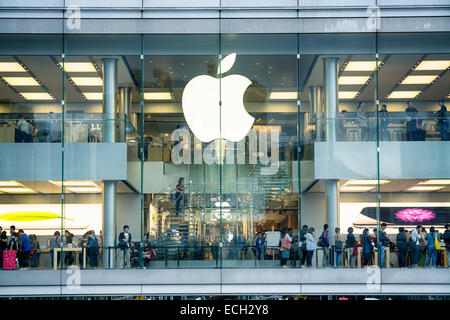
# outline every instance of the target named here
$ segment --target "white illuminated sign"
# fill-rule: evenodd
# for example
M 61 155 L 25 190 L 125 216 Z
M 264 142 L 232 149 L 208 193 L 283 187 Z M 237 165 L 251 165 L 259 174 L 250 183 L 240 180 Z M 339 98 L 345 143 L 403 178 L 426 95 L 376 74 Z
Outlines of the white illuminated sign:
M 220 209 L 213 209 L 211 212 L 211 221 L 217 221 L 221 219 L 224 220 L 231 221 L 232 219 L 230 204 L 227 202 L 216 202 L 214 205 Z

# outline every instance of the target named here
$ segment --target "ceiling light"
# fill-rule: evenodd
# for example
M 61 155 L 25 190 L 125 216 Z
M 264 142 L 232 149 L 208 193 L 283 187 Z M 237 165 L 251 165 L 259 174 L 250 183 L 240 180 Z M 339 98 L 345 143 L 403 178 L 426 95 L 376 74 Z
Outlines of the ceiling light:
M 297 92 L 273 92 L 273 91 L 270 93 L 269 100 L 296 100 L 297 98 Z
M 0 191 L 3 192 L 12 194 L 21 193 L 35 193 L 37 192 L 32 189 L 28 188 L 21 187 L 23 188 L 0 188 Z
M 71 77 L 71 78 L 76 85 L 79 86 L 102 86 L 103 84 L 103 80 L 99 77 Z
M 50 96 L 51 95 L 46 92 L 20 92 L 21 95 L 25 97 L 25 99 L 30 100 L 54 100 L 54 98 Z
M 68 181 L 64 181 L 64 186 L 67 187 L 86 186 L 97 187 L 97 186 L 93 181 L 89 180 L 66 180 Z M 58 181 L 50 180 L 48 182 L 60 187 L 62 186 L 62 181 Z
M 26 70 L 17 62 L 0 62 L 0 72 L 26 72 Z
M 435 180 L 430 180 L 424 181 L 417 183 L 420 185 L 450 185 L 450 179 L 437 179 Z
M 369 76 L 341 76 L 340 78 L 339 76 L 338 83 L 340 85 L 360 85 L 366 83 L 369 78 Z
M 413 98 L 417 96 L 420 92 L 421 91 L 394 91 L 386 98 L 391 99 L 396 99 L 409 98 Z
M 428 84 L 434 81 L 437 77 L 437 75 L 410 75 L 412 76 L 408 76 L 400 83 L 403 84 Z
M 406 190 L 411 191 L 434 191 L 439 190 L 445 188 L 445 186 L 416 186 L 409 188 Z
M 450 60 L 426 60 L 428 61 L 423 61 L 414 69 L 417 70 L 443 70 L 447 69 L 450 65 Z
M 101 92 L 83 92 L 83 95 L 89 100 L 102 100 L 103 98 L 103 93 Z
M 144 100 L 172 100 L 172 97 L 170 92 L 145 92 L 144 95 Z
M 103 191 L 99 188 L 91 187 L 70 187 L 66 188 L 68 191 L 76 193 L 97 193 Z
M 379 182 L 376 180 L 349 180 L 349 181 L 344 184 L 346 185 L 375 185 Z M 390 182 L 390 180 L 380 180 L 379 183 L 381 184 L 385 184 Z
M 40 86 L 39 84 L 34 78 L 30 77 L 4 77 L 2 78 L 12 86 Z
M 357 95 L 358 91 L 339 91 L 338 95 L 338 99 L 352 99 Z
M 350 61 L 345 68 L 344 71 L 373 71 L 375 70 L 376 62 L 374 61 Z M 380 65 L 382 61 L 378 61 L 378 65 Z
M 91 62 L 65 62 L 64 65 L 64 70 L 67 72 L 95 72 L 97 71 Z M 63 63 L 61 62 L 58 64 L 62 67 L 63 67 Z
M 18 181 L 0 181 L 0 187 L 25 187 L 22 184 L 17 182 Z
M 376 187 L 370 186 L 344 186 L 339 189 L 342 191 L 352 191 L 356 192 L 363 191 L 369 191 L 375 188 Z

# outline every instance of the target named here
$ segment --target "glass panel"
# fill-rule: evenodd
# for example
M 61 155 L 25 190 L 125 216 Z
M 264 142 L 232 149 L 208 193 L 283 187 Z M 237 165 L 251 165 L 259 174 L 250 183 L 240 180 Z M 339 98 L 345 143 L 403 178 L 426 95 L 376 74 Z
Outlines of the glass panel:
M 3 264 L 3 253 L 5 249 L 14 250 L 19 263 L 16 267 L 16 259 L 8 252 L 7 260 L 10 265 L 3 265 L 4 269 L 13 268 L 51 269 L 53 264 L 52 256 L 56 257 L 55 270 L 58 266 L 58 258 L 61 254 L 52 253 L 60 249 L 59 240 L 63 225 L 66 220 L 61 205 L 62 151 L 61 139 L 49 140 L 49 133 L 61 133 L 62 127 L 60 117 L 51 122 L 46 118 L 49 111 L 60 115 L 62 111 L 61 104 L 63 94 L 60 71 L 52 64 L 52 56 L 62 56 L 62 36 L 1 36 L 0 77 L 0 153 L 8 156 L 0 158 L 0 214 L 0 226 L 3 227 L 1 234 L 0 249 L 2 256 L 0 260 Z

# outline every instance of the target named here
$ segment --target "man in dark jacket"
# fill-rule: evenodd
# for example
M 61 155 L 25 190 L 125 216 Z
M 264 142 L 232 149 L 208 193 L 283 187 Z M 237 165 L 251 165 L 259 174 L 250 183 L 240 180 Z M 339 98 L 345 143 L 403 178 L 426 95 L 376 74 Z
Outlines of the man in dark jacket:
M 131 264 L 130 257 L 130 248 L 132 240 L 132 236 L 129 232 L 129 226 L 125 225 L 123 228 L 124 231 L 119 234 L 119 243 L 118 245 L 121 250 L 119 252 L 119 264 L 121 268 L 129 268 L 131 267 L 130 262 Z
M 384 266 L 384 262 L 385 248 L 387 244 L 387 238 L 384 230 L 386 229 L 387 225 L 386 223 L 382 223 L 381 225 L 381 229 L 379 232 L 378 252 L 378 260 L 379 258 L 378 264 L 380 268 L 383 268 Z
M 400 227 L 399 230 L 396 240 L 398 251 L 398 257 L 399 267 L 403 269 L 406 265 L 405 261 L 407 249 L 407 245 L 405 231 L 403 227 Z
M 445 231 L 441 238 L 442 238 L 445 244 L 447 256 L 447 267 L 449 267 L 450 269 L 450 224 L 446 224 L 445 227 Z
M 301 252 L 301 266 L 305 264 L 306 259 L 307 255 L 306 244 L 306 235 L 308 232 L 308 226 L 306 225 L 304 225 L 301 230 L 300 233 Z

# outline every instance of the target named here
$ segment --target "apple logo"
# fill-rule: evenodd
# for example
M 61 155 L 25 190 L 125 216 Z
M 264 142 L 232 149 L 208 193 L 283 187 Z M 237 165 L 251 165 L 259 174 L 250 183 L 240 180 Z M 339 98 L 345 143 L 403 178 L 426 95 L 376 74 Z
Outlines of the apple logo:
M 223 138 L 233 142 L 237 142 L 241 140 L 246 136 L 253 124 L 255 119 L 247 113 L 243 103 L 243 96 L 247 88 L 252 83 L 249 79 L 241 75 L 230 75 L 222 78 L 221 80 L 207 75 L 201 75 L 190 80 L 184 89 L 182 97 L 182 106 L 184 115 L 191 130 L 198 139 L 203 142 L 209 142 L 216 139 Z M 219 65 L 218 70 L 218 75 L 222 74 L 230 70 L 234 63 L 237 55 L 233 53 L 223 59 Z M 221 99 L 222 105 L 218 106 Z

